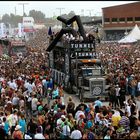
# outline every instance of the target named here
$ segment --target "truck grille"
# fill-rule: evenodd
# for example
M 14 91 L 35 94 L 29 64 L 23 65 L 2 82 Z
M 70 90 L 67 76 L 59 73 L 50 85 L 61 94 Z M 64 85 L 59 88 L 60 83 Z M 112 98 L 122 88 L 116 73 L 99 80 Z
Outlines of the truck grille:
M 100 95 L 104 93 L 105 83 L 105 81 L 104 80 L 100 80 L 96 79 L 97 80 L 92 79 L 94 80 L 90 81 L 90 90 L 91 94 L 96 96 Z

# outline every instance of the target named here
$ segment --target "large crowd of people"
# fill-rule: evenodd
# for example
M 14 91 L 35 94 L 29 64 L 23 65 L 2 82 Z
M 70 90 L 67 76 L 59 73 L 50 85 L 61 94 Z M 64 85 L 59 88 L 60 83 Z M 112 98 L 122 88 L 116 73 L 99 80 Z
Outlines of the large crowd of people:
M 106 40 L 110 41 L 114 41 L 115 40 L 116 41 L 122 39 L 124 37 L 124 33 L 113 32 L 113 33 L 108 34 L 110 33 L 108 33 L 106 37 Z
M 107 83 L 111 84 L 118 85 L 121 87 L 125 87 L 127 94 L 129 94 L 135 96 L 139 96 L 139 91 L 140 73 L 140 68 L 139 70 L 140 65 L 139 54 L 140 56 L 139 41 L 138 43 L 132 44 L 123 44 L 121 45 L 117 43 L 106 43 L 100 44 L 97 48 L 99 55 L 104 67 L 106 75 L 107 81 Z
M 28 57 L 24 58 L 7 58 L 1 57 L 0 72 L 0 139 L 114 139 L 118 138 L 122 139 L 138 139 L 140 136 L 140 110 L 138 105 L 140 92 L 140 62 L 138 58 L 140 54 L 140 44 L 139 43 L 128 45 L 120 45 L 116 43 L 100 43 L 97 47 L 97 52 L 103 64 L 103 67 L 105 71 L 107 84 L 110 85 L 109 90 L 109 102 L 107 106 L 101 101 L 99 96 L 93 103 L 88 103 L 80 102 L 77 106 L 71 95 L 65 100 L 65 93 L 62 85 L 54 82 L 48 63 L 48 57 L 45 52 L 44 41 L 39 41 L 44 35 L 41 30 L 38 37 L 35 38 L 34 42 L 30 41 Z M 32 47 L 33 44 L 37 45 Z

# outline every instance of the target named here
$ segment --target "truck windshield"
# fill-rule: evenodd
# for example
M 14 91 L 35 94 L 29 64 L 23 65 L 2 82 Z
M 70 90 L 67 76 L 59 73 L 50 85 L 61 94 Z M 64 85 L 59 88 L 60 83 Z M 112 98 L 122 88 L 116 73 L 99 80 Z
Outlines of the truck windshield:
M 84 69 L 83 72 L 83 76 L 92 76 L 93 74 L 92 73 L 92 69 Z
M 26 55 L 27 51 L 25 46 L 12 46 L 10 50 L 10 55 L 18 55 L 20 53 L 24 55 Z
M 14 53 L 25 52 L 26 51 L 26 47 L 24 46 L 13 46 L 12 49 L 12 51 L 16 52 Z
M 81 70 L 83 70 L 83 76 L 97 76 L 101 75 L 101 70 L 102 69 L 98 68 L 91 69 L 86 68 Z

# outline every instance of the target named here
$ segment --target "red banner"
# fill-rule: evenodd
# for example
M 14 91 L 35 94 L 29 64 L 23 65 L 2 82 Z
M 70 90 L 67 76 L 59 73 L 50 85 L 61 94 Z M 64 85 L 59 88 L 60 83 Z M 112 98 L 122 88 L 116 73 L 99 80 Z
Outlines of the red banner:
M 35 32 L 35 29 L 26 29 L 26 28 L 22 31 L 27 32 Z
M 25 46 L 25 42 L 19 41 L 12 41 L 11 44 L 11 46 Z

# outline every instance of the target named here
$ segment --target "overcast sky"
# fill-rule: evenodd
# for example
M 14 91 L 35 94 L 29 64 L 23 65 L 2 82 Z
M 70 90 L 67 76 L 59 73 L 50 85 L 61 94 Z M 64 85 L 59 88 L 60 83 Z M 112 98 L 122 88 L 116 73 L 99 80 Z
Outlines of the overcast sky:
M 61 10 L 61 14 L 67 14 L 71 11 L 73 11 L 78 15 L 84 15 L 88 16 L 101 15 L 102 9 L 102 8 L 112 6 L 124 4 L 129 3 L 133 3 L 137 1 L 0 1 L 0 16 L 1 16 L 6 13 L 8 14 L 12 13 L 15 14 L 15 10 L 17 15 L 22 15 L 23 13 L 23 5 L 21 4 L 25 3 L 25 13 L 28 14 L 30 10 L 34 10 L 41 11 L 47 16 L 45 17 L 59 16 L 60 14 L 60 8 Z

